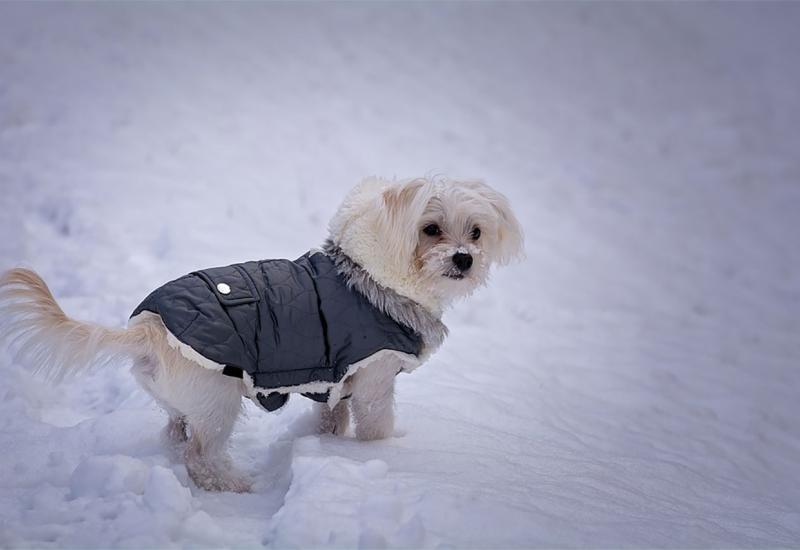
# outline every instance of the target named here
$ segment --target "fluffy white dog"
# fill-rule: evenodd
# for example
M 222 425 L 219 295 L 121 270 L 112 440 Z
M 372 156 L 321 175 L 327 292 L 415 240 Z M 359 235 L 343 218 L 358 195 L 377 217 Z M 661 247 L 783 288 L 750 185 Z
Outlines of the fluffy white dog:
M 55 380 L 126 356 L 134 360 L 133 374 L 170 417 L 164 435 L 183 454 L 190 477 L 202 489 L 247 492 L 249 483 L 231 469 L 225 448 L 241 408 L 241 397 L 247 397 L 271 411 L 283 404 L 291 393 L 303 393 L 318 401 L 321 433 L 344 433 L 353 415 L 356 436 L 362 440 L 390 437 L 394 426 L 394 376 L 414 369 L 437 349 L 448 332 L 440 320 L 443 312 L 455 299 L 465 296 L 486 282 L 491 263 L 504 264 L 522 254 L 522 232 L 506 198 L 480 181 L 416 179 L 395 182 L 370 177 L 351 191 L 331 221 L 329 237 L 321 251 L 310 253 L 295 261 L 269 260 L 195 272 L 158 289 L 137 309 L 127 329 L 110 329 L 68 318 L 57 304 L 44 281 L 31 270 L 13 269 L 0 279 L 0 335 L 9 339 L 20 360 Z

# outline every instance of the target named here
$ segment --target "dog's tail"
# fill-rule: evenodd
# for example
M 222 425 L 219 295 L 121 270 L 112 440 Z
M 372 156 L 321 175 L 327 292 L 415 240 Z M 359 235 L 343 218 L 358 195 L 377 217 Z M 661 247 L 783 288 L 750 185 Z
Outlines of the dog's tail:
M 17 360 L 53 381 L 58 381 L 84 371 L 93 366 L 103 365 L 120 358 L 146 353 L 153 339 L 152 326 L 145 323 L 136 325 L 127 329 L 112 329 L 70 319 L 56 302 L 44 280 L 34 271 L 19 268 L 8 271 L 0 277 L 0 342 L 6 342 Z

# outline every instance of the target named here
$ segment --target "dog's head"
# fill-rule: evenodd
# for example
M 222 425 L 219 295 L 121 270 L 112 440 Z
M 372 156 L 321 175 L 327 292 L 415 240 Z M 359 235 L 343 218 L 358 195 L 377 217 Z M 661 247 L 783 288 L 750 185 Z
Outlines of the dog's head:
M 522 254 L 523 238 L 520 226 L 504 196 L 480 181 L 433 180 L 425 178 L 393 182 L 370 177 L 350 193 L 331 222 L 331 238 L 347 254 L 366 269 L 379 283 L 413 299 L 435 311 L 440 311 L 454 299 L 468 294 L 486 282 L 491 264 L 505 264 Z

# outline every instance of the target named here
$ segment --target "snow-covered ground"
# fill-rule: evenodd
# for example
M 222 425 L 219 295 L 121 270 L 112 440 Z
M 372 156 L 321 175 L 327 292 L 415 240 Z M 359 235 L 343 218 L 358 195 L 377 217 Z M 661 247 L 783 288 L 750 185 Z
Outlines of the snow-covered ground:
M 70 315 L 119 327 L 149 289 L 195 268 L 269 257 L 295 257 L 323 241 L 327 220 L 348 188 L 365 175 L 406 176 L 435 173 L 482 177 L 510 196 L 527 233 L 527 261 L 495 273 L 491 285 L 445 315 L 452 336 L 426 366 L 398 380 L 398 430 L 394 439 L 369 443 L 314 435 L 309 403 L 297 398 L 272 416 L 250 406 L 233 439 L 233 457 L 256 482 L 252 494 L 213 494 L 196 489 L 158 441 L 164 417 L 120 364 L 57 388 L 41 384 L 0 350 L 0 547 L 326 546 L 401 547 L 759 547 L 800 545 L 800 3 L 356 4 L 1 4 L 0 9 L 0 269 L 28 264 L 41 272 Z

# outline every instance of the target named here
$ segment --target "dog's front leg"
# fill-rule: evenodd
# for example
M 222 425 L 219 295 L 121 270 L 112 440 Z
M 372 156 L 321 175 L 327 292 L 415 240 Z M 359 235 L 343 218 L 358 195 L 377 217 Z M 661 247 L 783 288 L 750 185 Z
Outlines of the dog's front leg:
M 317 403 L 316 406 L 319 416 L 319 434 L 329 434 L 342 435 L 346 432 L 349 425 L 349 405 L 346 399 L 338 402 L 332 410 L 327 403 Z
M 391 436 L 394 429 L 394 379 L 398 369 L 394 361 L 389 360 L 376 362 L 365 367 L 358 371 L 353 377 L 351 405 L 355 423 L 356 437 L 361 440 L 385 439 Z

